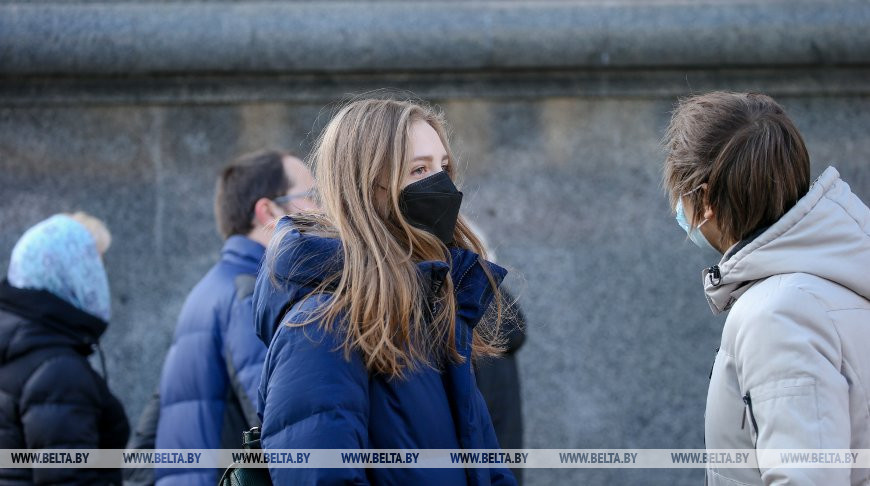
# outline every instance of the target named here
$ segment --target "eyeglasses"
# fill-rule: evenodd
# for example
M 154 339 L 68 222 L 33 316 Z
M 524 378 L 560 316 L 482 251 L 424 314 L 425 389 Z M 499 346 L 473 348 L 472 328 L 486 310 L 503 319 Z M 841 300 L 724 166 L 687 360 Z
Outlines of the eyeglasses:
M 287 195 L 277 197 L 272 199 L 272 201 L 279 205 L 283 205 L 300 198 L 316 199 L 317 193 L 315 189 L 309 189 L 311 190 L 296 193 L 292 193 Z

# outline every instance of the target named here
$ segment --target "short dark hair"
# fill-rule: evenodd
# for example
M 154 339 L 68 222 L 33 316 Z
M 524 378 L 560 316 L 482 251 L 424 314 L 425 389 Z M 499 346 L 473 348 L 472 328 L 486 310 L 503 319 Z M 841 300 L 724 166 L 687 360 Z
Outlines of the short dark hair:
M 217 181 L 215 204 L 215 213 L 218 229 L 224 239 L 236 234 L 247 235 L 253 228 L 253 213 L 256 202 L 263 197 L 271 199 L 284 195 L 293 186 L 284 169 L 283 160 L 292 154 L 276 150 L 266 150 L 244 155 L 224 167 L 221 171 Z
M 743 240 L 756 230 L 774 223 L 808 192 L 810 183 L 810 159 L 801 135 L 781 106 L 768 96 L 757 93 L 735 93 L 718 91 L 680 100 L 670 122 L 664 142 L 668 154 L 665 162 L 664 181 L 673 208 L 681 196 L 706 183 L 706 190 L 688 194 L 696 221 L 706 204 L 713 208 L 724 243 Z

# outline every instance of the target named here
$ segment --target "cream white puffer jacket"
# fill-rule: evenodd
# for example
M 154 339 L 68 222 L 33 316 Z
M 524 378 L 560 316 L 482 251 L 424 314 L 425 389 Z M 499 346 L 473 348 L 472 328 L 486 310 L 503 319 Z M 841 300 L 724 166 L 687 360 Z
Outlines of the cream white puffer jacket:
M 711 377 L 705 417 L 705 437 L 707 449 L 870 449 L 870 243 L 870 209 L 853 193 L 834 168 L 828 168 L 789 212 L 743 247 L 734 246 L 718 265 L 703 271 L 705 293 L 714 314 L 729 310 Z M 707 470 L 707 482 L 714 485 L 765 484 L 837 485 L 870 484 L 870 472 L 866 469 L 733 469 L 712 467 Z

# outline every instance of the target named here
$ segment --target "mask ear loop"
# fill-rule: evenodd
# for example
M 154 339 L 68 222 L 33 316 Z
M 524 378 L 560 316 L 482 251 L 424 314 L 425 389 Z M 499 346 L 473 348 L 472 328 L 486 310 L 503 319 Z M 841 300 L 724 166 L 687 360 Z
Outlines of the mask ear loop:
M 702 189 L 707 189 L 707 183 L 702 183 L 693 189 L 687 192 L 680 195 L 680 198 L 690 195 Z M 690 223 L 690 228 L 694 229 L 699 228 L 705 223 L 710 220 L 706 218 L 694 228 Z

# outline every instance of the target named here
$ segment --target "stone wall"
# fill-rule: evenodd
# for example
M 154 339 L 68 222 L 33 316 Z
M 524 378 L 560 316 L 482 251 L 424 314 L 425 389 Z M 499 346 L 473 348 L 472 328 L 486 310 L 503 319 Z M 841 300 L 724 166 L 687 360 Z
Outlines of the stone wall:
M 270 2 L 234 4 L 219 2 L 18 3 L 0 2 L 0 274 L 17 237 L 29 226 L 56 212 L 81 208 L 107 220 L 115 241 L 106 258 L 113 294 L 114 318 L 104 340 L 112 385 L 134 422 L 155 385 L 184 296 L 215 260 L 221 243 L 212 216 L 213 181 L 220 165 L 242 152 L 272 146 L 305 154 L 342 96 L 380 88 L 410 90 L 444 109 L 464 168 L 465 213 L 484 229 L 529 317 L 528 341 L 520 355 L 526 442 L 530 448 L 703 448 L 703 415 L 708 375 L 724 318 L 712 316 L 701 293 L 700 270 L 717 260 L 694 247 L 675 223 L 660 186 L 663 153 L 658 144 L 677 96 L 714 89 L 759 90 L 776 96 L 807 138 L 815 175 L 834 164 L 864 202 L 870 201 L 870 43 L 870 9 L 865 2 L 580 2 L 426 2 L 410 5 L 400 2 Z M 526 470 L 528 484 L 699 484 L 702 470 L 563 470 Z

